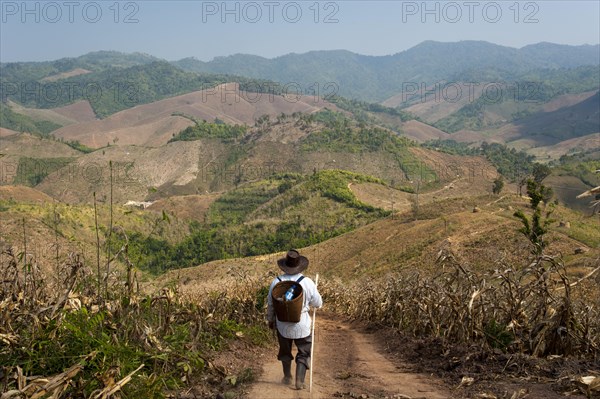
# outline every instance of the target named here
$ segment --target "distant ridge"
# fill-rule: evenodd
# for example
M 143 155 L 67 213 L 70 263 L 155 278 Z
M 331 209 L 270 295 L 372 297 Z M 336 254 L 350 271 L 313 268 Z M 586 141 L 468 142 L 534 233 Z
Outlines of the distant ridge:
M 470 41 L 450 42 L 424 41 L 418 45 L 396 54 L 383 56 L 367 56 L 344 50 L 314 51 L 301 54 L 289 54 L 270 59 L 253 55 L 238 54 L 215 58 L 207 63 L 193 58 L 186 58 L 172 63 L 188 71 L 230 74 L 278 81 L 283 83 L 294 82 L 304 85 L 329 82 L 336 82 L 339 86 L 339 95 L 371 101 L 382 101 L 394 95 L 407 82 L 424 82 L 429 83 L 460 77 L 467 71 L 493 70 L 498 78 L 513 78 L 534 69 L 574 68 L 581 65 L 600 65 L 600 45 L 590 45 L 570 46 L 543 42 L 526 46 L 519 49 L 498 45 L 483 41 Z
M 600 45 L 572 46 L 545 42 L 513 48 L 482 41 L 439 42 L 425 41 L 418 45 L 393 55 L 367 56 L 344 50 L 319 50 L 300 54 L 292 53 L 271 59 L 254 55 L 236 54 L 203 62 L 191 57 L 171 62 L 142 53 L 127 54 L 114 51 L 97 51 L 77 57 L 37 63 L 10 63 L 0 65 L 0 98 L 10 107 L 4 107 L 0 127 L 39 134 L 51 133 L 66 140 L 76 140 L 95 148 L 119 140 L 120 144 L 161 145 L 193 121 L 172 114 L 181 113 L 208 120 L 218 119 L 233 124 L 250 124 L 263 114 L 273 116 L 307 110 L 280 104 L 281 95 L 299 90 L 306 98 L 327 100 L 321 104 L 340 104 L 341 108 L 419 141 L 451 138 L 463 141 L 497 140 L 524 148 L 535 146 L 553 146 L 563 141 L 600 132 L 597 95 L 584 103 L 583 93 L 591 95 L 600 91 Z M 250 101 L 244 109 L 222 101 L 210 108 L 205 100 L 189 100 L 192 93 L 231 82 L 238 83 L 241 90 L 257 94 L 256 98 L 270 98 L 266 103 Z M 452 101 L 443 100 L 438 89 L 434 96 L 425 94 L 434 86 L 454 85 L 462 94 Z M 20 96 L 17 87 L 36 87 L 41 94 L 52 89 L 76 87 L 72 96 L 70 90 L 59 90 L 60 96 Z M 147 109 L 154 110 L 148 118 L 125 123 L 117 114 L 132 115 Z M 488 85 L 499 86 L 503 95 L 496 101 L 487 101 L 491 94 L 483 90 Z M 90 86 L 102 88 L 100 95 L 87 98 L 83 89 Z M 379 102 L 390 108 L 386 111 L 378 105 L 359 102 Z M 409 96 L 409 84 L 418 91 Z M 167 110 L 160 107 L 171 103 Z M 359 99 L 357 104 L 347 99 Z
M 411 48 L 391 55 L 379 56 L 367 56 L 344 50 L 319 50 L 300 54 L 292 53 L 270 59 L 255 55 L 243 54 L 216 57 L 207 63 L 190 56 L 170 63 L 188 72 L 222 74 L 270 80 L 282 83 L 296 83 L 307 89 L 318 90 L 320 94 L 331 94 L 331 90 L 326 91 L 323 86 L 330 82 L 336 82 L 335 94 L 368 101 L 383 101 L 398 93 L 403 84 L 410 82 L 420 82 L 431 83 L 439 81 L 492 78 L 497 79 L 514 79 L 532 70 L 542 69 L 574 68 L 579 66 L 600 65 L 600 44 L 575 46 L 544 42 L 513 48 L 482 41 L 468 41 L 454 42 L 425 41 Z M 68 72 L 78 68 L 94 71 L 100 71 L 110 68 L 124 68 L 166 61 L 145 53 L 122 53 L 115 51 L 96 51 L 74 58 L 65 58 L 54 61 L 13 63 L 0 63 L 3 79 L 22 75 L 23 69 L 28 71 L 27 77 L 33 80 L 39 80 L 49 76 Z

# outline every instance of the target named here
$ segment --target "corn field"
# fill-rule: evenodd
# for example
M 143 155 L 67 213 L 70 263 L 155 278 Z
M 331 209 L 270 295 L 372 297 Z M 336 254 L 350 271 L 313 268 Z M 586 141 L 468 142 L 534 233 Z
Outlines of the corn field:
M 258 281 L 247 279 L 225 287 L 217 293 L 209 293 L 192 301 L 179 295 L 177 287 L 165 288 L 152 295 L 141 294 L 135 277 L 129 268 L 125 278 L 115 271 L 104 277 L 108 290 L 93 271 L 75 254 L 70 254 L 60 267 L 56 276 L 46 276 L 34 261 L 7 249 L 0 259 L 0 385 L 1 399 L 18 398 L 114 398 L 127 397 L 144 398 L 177 397 L 171 393 L 200 383 L 210 376 L 211 381 L 226 381 L 230 376 L 212 362 L 213 355 L 227 346 L 230 340 L 244 337 L 255 344 L 268 340 L 269 335 L 263 321 L 266 290 Z
M 528 354 L 533 356 L 574 355 L 594 360 L 600 360 L 600 296 L 598 292 L 598 268 L 582 279 L 571 282 L 563 263 L 559 258 L 543 255 L 538 257 L 525 267 L 517 269 L 501 265 L 493 272 L 475 272 L 463 267 L 449 252 L 440 252 L 438 260 L 440 270 L 436 275 L 426 276 L 418 272 L 401 272 L 383 280 L 364 280 L 347 284 L 336 281 L 324 282 L 322 288 L 325 302 L 338 313 L 352 318 L 395 328 L 414 335 L 441 338 L 444 343 L 479 345 L 484 350 L 500 349 L 507 352 Z

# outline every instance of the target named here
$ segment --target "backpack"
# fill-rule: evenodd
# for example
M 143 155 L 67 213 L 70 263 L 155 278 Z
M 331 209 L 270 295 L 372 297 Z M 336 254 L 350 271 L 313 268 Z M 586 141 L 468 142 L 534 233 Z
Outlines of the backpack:
M 284 322 L 291 322 L 296 323 L 300 321 L 304 298 L 303 289 L 300 283 L 304 278 L 303 274 L 296 281 L 290 280 L 282 280 L 278 277 L 279 282 L 274 286 L 271 295 L 274 308 L 278 320 Z M 292 300 L 287 301 L 283 298 L 288 289 L 294 285 L 296 286 L 295 295 Z

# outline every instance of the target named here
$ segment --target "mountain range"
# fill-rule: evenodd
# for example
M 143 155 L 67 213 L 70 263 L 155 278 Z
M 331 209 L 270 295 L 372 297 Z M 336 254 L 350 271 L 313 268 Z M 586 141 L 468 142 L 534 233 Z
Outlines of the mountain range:
M 548 43 L 538 43 L 517 49 L 480 41 L 448 43 L 427 41 L 407 50 L 390 56 L 366 56 L 342 50 L 290 54 L 271 59 L 241 54 L 216 58 L 209 62 L 188 58 L 171 62 L 143 53 L 125 54 L 113 51 L 102 51 L 54 61 L 0 64 L 0 127 L 16 131 L 53 135 L 68 140 L 76 140 L 95 148 L 110 143 L 160 145 L 199 118 L 205 120 L 217 119 L 230 124 L 251 124 L 263 115 L 275 116 L 336 105 L 362 119 L 385 127 L 416 140 L 447 139 L 468 142 L 494 141 L 513 144 L 518 148 L 546 147 L 543 153 L 564 154 L 584 143 L 588 149 L 600 130 L 600 45 L 571 46 Z M 240 93 L 256 93 L 245 98 Z M 284 94 L 292 94 L 292 99 L 285 99 Z M 230 87 L 238 88 L 228 95 Z M 236 81 L 238 86 L 225 85 Z M 304 97 L 294 97 L 296 91 Z
M 464 41 L 452 43 L 426 41 L 408 50 L 387 56 L 366 56 L 343 50 L 329 51 L 314 51 L 302 54 L 290 54 L 272 59 L 251 55 L 240 54 L 224 57 L 218 57 L 209 62 L 203 62 L 193 58 L 186 58 L 173 63 L 187 71 L 211 73 L 222 73 L 273 80 L 284 83 L 296 82 L 302 85 L 324 84 L 328 82 L 337 82 L 340 95 L 370 101 L 382 101 L 395 94 L 402 85 L 411 82 L 432 84 L 438 81 L 488 81 L 496 79 L 516 79 L 535 69 L 573 68 L 584 65 L 600 65 L 600 45 L 569 46 L 550 43 L 538 43 L 517 49 L 480 41 Z
M 533 44 L 518 49 L 480 41 L 463 41 L 449 43 L 426 41 L 405 51 L 385 56 L 370 56 L 353 53 L 345 50 L 313 51 L 301 54 L 293 53 L 270 59 L 254 55 L 240 54 L 215 58 L 207 63 L 192 57 L 169 62 L 184 71 L 209 74 L 232 75 L 274 81 L 284 85 L 298 83 L 305 92 L 309 90 L 319 90 L 319 94 L 335 94 L 367 101 L 383 101 L 394 95 L 408 83 L 424 83 L 429 85 L 439 81 L 487 81 L 517 79 L 525 77 L 533 70 L 546 70 L 600 65 L 600 44 L 575 46 L 546 43 Z M 144 53 L 125 54 L 113 51 L 98 51 L 78 57 L 44 62 L 1 63 L 0 68 L 2 82 L 39 80 L 75 70 L 85 73 L 117 68 L 125 68 L 166 61 Z M 327 83 L 335 83 L 335 90 L 324 88 Z

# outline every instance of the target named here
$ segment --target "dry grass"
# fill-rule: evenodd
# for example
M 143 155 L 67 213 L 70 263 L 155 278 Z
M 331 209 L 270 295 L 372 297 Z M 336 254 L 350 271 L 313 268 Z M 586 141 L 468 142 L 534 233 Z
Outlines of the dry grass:
M 229 124 L 252 125 L 257 117 L 265 114 L 275 117 L 282 113 L 291 114 L 295 112 L 311 113 L 326 106 L 334 110 L 336 106 L 310 96 L 303 96 L 296 101 L 291 101 L 280 96 L 258 95 L 247 95 L 239 90 L 237 83 L 228 83 L 205 91 L 197 91 L 141 105 L 118 112 L 102 120 L 93 120 L 67 126 L 56 131 L 55 135 L 66 140 L 76 140 L 93 148 L 99 148 L 116 139 L 119 145 L 139 145 L 158 146 L 166 143 L 173 135 L 194 123 L 187 119 L 172 115 L 178 112 L 203 120 L 211 121 L 218 118 Z
M 597 294 L 597 269 L 582 280 L 571 283 L 561 259 L 543 255 L 521 269 L 499 264 L 493 272 L 474 272 L 460 264 L 450 252 L 440 251 L 438 259 L 440 270 L 435 276 L 426 277 L 417 272 L 405 272 L 383 280 L 359 281 L 349 285 L 342 285 L 331 281 L 323 283 L 325 299 L 337 312 L 352 318 L 389 326 L 420 336 L 440 337 L 445 343 L 477 345 L 484 350 L 500 349 L 510 353 L 521 353 L 535 356 L 572 355 L 595 359 L 600 358 L 600 299 Z
M 237 280 L 215 292 L 193 297 L 180 295 L 176 286 L 162 289 L 147 295 L 140 293 L 135 273 L 120 274 L 115 271 L 99 279 L 77 254 L 70 254 L 56 276 L 45 275 L 35 260 L 6 249 L 0 259 L 0 350 L 1 398 L 111 398 L 130 397 L 161 398 L 183 388 L 194 387 L 201 397 L 211 396 L 232 385 L 230 381 L 235 377 L 236 385 L 252 378 L 252 372 L 241 373 L 244 377 L 227 375 L 227 371 L 213 363 L 213 358 L 227 347 L 230 341 L 241 340 L 253 345 L 262 345 L 270 338 L 263 321 L 266 290 L 256 279 Z M 126 258 L 126 249 L 120 254 Z

